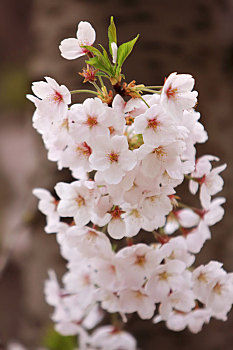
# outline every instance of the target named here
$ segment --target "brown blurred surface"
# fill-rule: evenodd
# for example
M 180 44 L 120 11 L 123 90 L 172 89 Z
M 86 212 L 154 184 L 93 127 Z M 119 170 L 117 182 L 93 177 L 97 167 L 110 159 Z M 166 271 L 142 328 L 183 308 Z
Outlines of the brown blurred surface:
M 209 141 L 204 145 L 198 145 L 198 154 L 214 154 L 220 157 L 222 163 L 227 162 L 229 167 L 223 174 L 225 185 L 222 195 L 227 196 L 226 214 L 223 220 L 212 229 L 213 239 L 206 244 L 198 261 L 206 263 L 211 259 L 221 260 L 228 271 L 233 270 L 233 249 L 232 226 L 233 188 L 231 184 L 233 174 L 232 149 L 233 145 L 232 96 L 233 61 L 233 2 L 229 0 L 182 0 L 178 1 L 128 0 L 76 0 L 10 0 L 0 2 L 0 68 L 1 72 L 0 87 L 1 100 L 0 155 L 0 210 L 1 214 L 0 227 L 0 249 L 4 253 L 0 260 L 0 267 L 6 264 L 0 279 L 0 336 L 4 342 L 14 339 L 18 340 L 32 349 L 39 344 L 49 321 L 49 314 L 53 311 L 44 303 L 43 290 L 43 282 L 47 275 L 47 269 L 53 267 L 60 275 L 64 268 L 64 262 L 60 259 L 55 237 L 43 234 L 44 218 L 36 210 L 36 201 L 31 194 L 32 187 L 45 187 L 51 190 L 57 181 L 67 178 L 67 172 L 57 172 L 56 165 L 48 162 L 41 139 L 31 127 L 31 117 L 34 109 L 25 99 L 25 94 L 30 92 L 31 81 L 41 80 L 47 75 L 66 85 L 72 90 L 79 87 L 81 80 L 77 73 L 82 67 L 84 60 L 66 61 L 60 57 L 58 49 L 59 42 L 65 38 L 75 36 L 77 24 L 80 20 L 91 21 L 97 32 L 97 42 L 106 44 L 107 31 L 110 15 L 114 15 L 117 25 L 119 41 L 130 40 L 140 32 L 140 38 L 134 50 L 134 54 L 129 57 L 124 69 L 128 82 L 134 78 L 139 83 L 160 85 L 168 74 L 174 71 L 192 74 L 196 80 L 196 88 L 199 93 L 199 104 L 197 108 L 202 114 L 202 121 L 209 135 Z M 153 325 L 148 321 L 141 322 L 135 317 L 129 324 L 143 350 L 166 349 L 182 349 L 231 350 L 233 342 L 233 316 L 231 312 L 228 322 L 212 320 L 199 335 L 193 335 L 186 331 L 177 333 L 166 330 L 164 325 Z

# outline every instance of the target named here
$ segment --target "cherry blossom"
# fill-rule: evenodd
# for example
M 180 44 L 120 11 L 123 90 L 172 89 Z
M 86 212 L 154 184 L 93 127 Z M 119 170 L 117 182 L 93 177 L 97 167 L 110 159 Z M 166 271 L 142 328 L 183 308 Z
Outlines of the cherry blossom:
M 80 350 L 136 350 L 136 341 L 131 335 L 123 330 L 123 324 L 127 322 L 128 314 L 136 313 L 142 319 L 153 319 L 154 324 L 163 321 L 170 330 L 180 331 L 187 327 L 192 332 L 197 334 L 212 317 L 225 321 L 233 303 L 233 275 L 225 271 L 221 262 L 211 261 L 205 265 L 196 266 L 196 255 L 211 236 L 210 227 L 223 218 L 225 197 L 211 198 L 223 189 L 223 179 L 219 174 L 226 168 L 226 164 L 213 168 L 211 163 L 220 159 L 212 154 L 196 158 L 196 144 L 205 142 L 208 136 L 200 120 L 200 113 L 195 110 L 198 91 L 193 91 L 194 79 L 191 75 L 171 73 L 162 86 L 145 86 L 134 81 L 127 83 L 121 71 L 122 47 L 117 48 L 115 29 L 111 18 L 109 44 L 113 65 L 103 48 L 103 54 L 95 48 L 83 48 L 94 44 L 96 34 L 90 23 L 81 21 L 78 26 L 77 37 L 63 40 L 60 46 L 61 55 L 69 60 L 88 54 L 87 68 L 93 71 L 92 90 L 73 90 L 72 94 L 85 91 L 97 96 L 71 105 L 71 94 L 67 87 L 48 77 L 44 81 L 34 82 L 31 88 L 35 95 L 26 96 L 35 104 L 36 109 L 33 116 L 33 125 L 41 135 L 50 160 L 57 162 L 58 169 L 68 168 L 76 180 L 70 183 L 59 182 L 55 185 L 56 199 L 49 191 L 36 187 L 32 193 L 37 197 L 39 210 L 46 216 L 45 233 L 55 233 L 61 256 L 67 261 L 67 268 L 60 285 L 54 272 L 49 270 L 49 278 L 45 284 L 45 299 L 55 309 L 51 317 L 58 332 L 64 335 L 78 335 Z M 199 204 L 186 203 L 180 195 L 179 187 L 183 182 L 195 196 L 200 188 Z M 116 315 L 113 324 L 94 329 L 104 318 L 106 312 Z M 132 41 L 123 48 L 131 47 Z
M 192 76 L 188 74 L 182 74 L 172 73 L 166 80 L 161 93 L 161 97 L 160 102 L 164 109 L 175 117 L 181 116 L 183 111 L 194 107 L 197 101 L 197 97 L 198 93 L 196 91 L 192 91 L 194 84 L 194 80 Z
M 95 30 L 93 28 L 89 22 L 81 21 L 78 25 L 78 29 L 76 34 L 77 38 L 72 38 L 64 39 L 61 43 L 59 47 L 59 48 L 61 52 L 61 56 L 69 60 L 75 59 L 84 55 L 88 52 L 85 48 L 82 48 L 83 44 L 85 46 L 90 46 L 94 43 L 96 36 Z

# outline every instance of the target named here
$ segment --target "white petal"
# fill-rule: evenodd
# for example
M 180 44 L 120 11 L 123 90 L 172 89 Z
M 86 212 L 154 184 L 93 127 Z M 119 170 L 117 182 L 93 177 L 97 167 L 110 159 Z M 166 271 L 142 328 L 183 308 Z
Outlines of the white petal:
M 78 39 L 72 38 L 67 38 L 69 39 L 64 39 L 61 43 L 59 47 L 61 54 L 61 56 L 68 60 L 75 59 L 85 54 L 84 50 L 80 47 Z
M 96 36 L 95 30 L 94 29 L 89 22 L 87 22 L 81 21 L 78 26 L 77 35 L 78 40 L 81 46 L 82 45 L 87 45 L 89 46 L 93 44 L 95 40 Z

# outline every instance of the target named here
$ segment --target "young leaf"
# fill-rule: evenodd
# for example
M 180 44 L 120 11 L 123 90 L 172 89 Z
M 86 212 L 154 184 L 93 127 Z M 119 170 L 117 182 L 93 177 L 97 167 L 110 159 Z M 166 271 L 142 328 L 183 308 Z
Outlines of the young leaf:
M 110 75 L 111 75 L 111 70 L 110 72 L 108 66 L 105 65 L 104 62 L 97 57 L 93 57 L 93 58 L 88 59 L 90 60 L 84 61 L 88 64 L 89 64 L 95 68 L 105 72 L 106 73 Z
M 103 52 L 103 56 L 107 65 L 108 65 L 110 71 L 111 69 L 112 71 L 112 66 L 108 56 L 107 52 L 104 47 L 100 44 L 98 45 L 102 48 Z
M 117 45 L 117 40 L 116 27 L 114 21 L 113 16 L 111 16 L 110 23 L 109 27 L 108 28 L 109 47 L 109 51 L 111 54 L 112 56 L 112 50 L 111 46 L 112 42 L 115 42 Z
M 98 71 L 95 75 L 95 76 L 106 77 L 104 78 L 109 78 L 109 76 L 102 72 Z
M 82 47 L 86 49 L 92 53 L 96 56 L 98 57 L 102 56 L 102 53 L 96 48 L 92 46 L 88 46 L 84 45 Z
M 123 67 L 122 66 L 125 60 L 131 52 L 139 36 L 138 34 L 137 37 L 130 41 L 122 44 L 122 45 L 119 46 L 117 56 L 117 63 L 119 67 Z

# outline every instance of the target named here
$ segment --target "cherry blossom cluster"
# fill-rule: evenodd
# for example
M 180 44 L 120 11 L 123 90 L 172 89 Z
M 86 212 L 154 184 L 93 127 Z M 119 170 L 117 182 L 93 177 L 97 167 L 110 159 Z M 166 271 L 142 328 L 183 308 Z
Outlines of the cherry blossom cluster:
M 109 45 L 112 62 L 108 58 L 106 50 L 100 51 L 92 46 L 96 36 L 93 27 L 87 22 L 79 22 L 77 37 L 63 40 L 60 46 L 61 55 L 67 59 L 74 59 L 86 54 L 88 58 L 87 65 L 82 74 L 97 90 L 71 90 L 47 76 L 44 81 L 34 82 L 32 86 L 33 95 L 27 97 L 35 104 L 36 110 L 33 116 L 33 126 L 42 136 L 50 160 L 57 162 L 58 168 L 69 168 L 74 178 L 72 183 L 58 182 L 55 187 L 55 196 L 45 189 L 37 188 L 32 192 L 39 200 L 39 209 L 46 217 L 46 233 L 56 233 L 62 256 L 67 260 L 67 271 L 62 280 L 63 286 L 59 286 L 54 272 L 50 271 L 45 287 L 46 301 L 56 309 L 52 316 L 57 331 L 64 335 L 79 334 L 79 349 L 136 350 L 136 340 L 121 327 L 135 311 L 141 319 L 152 319 L 154 323 L 164 321 L 169 329 L 179 331 L 187 327 L 196 334 L 213 317 L 225 321 L 233 302 L 233 274 L 227 273 L 219 262 L 215 261 L 194 268 L 195 254 L 200 252 L 206 240 L 211 238 L 210 227 L 222 219 L 224 212 L 222 205 L 225 201 L 224 197 L 211 198 L 223 189 L 223 181 L 220 175 L 227 165 L 213 166 L 213 162 L 220 160 L 211 154 L 197 158 L 195 144 L 207 141 L 207 133 L 200 121 L 200 113 L 194 110 L 198 94 L 194 89 L 194 80 L 191 75 L 172 73 L 166 78 L 163 86 L 148 86 L 122 83 L 121 67 L 125 58 L 130 53 L 137 38 L 118 47 L 113 18 L 109 30 Z M 200 207 L 196 208 L 183 203 L 176 189 L 184 181 L 188 182 L 190 192 L 194 195 L 199 193 Z M 96 96 L 81 103 L 70 104 L 73 93 L 88 91 Z M 113 325 L 103 326 L 94 331 L 90 331 L 103 320 L 104 310 L 114 316 Z M 102 77 L 110 79 L 112 90 L 108 92 Z M 100 86 L 96 82 L 98 77 Z

